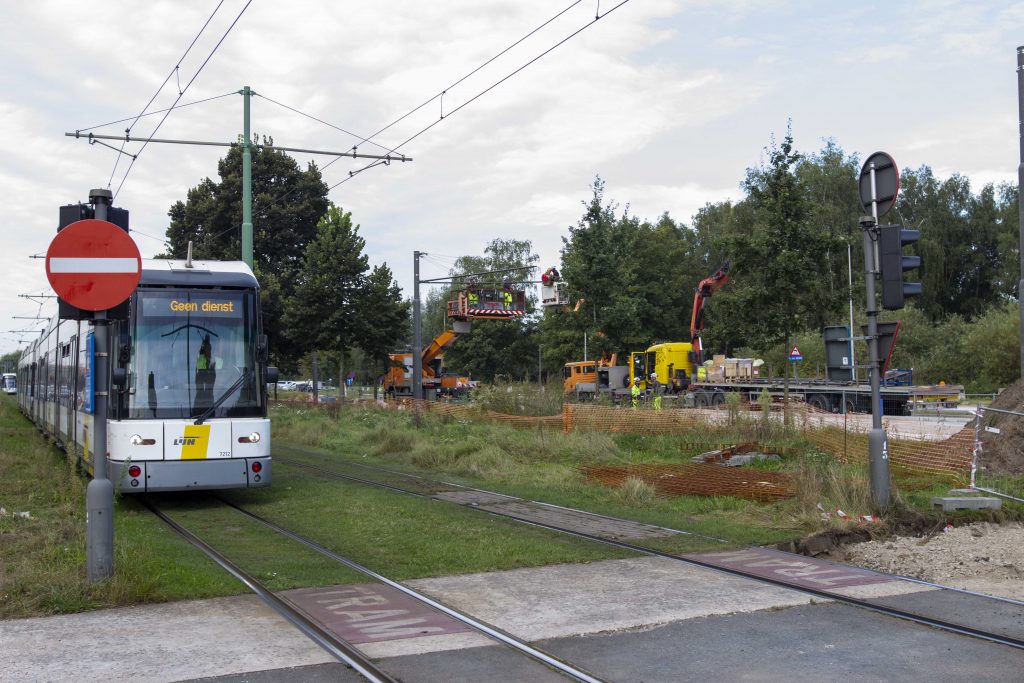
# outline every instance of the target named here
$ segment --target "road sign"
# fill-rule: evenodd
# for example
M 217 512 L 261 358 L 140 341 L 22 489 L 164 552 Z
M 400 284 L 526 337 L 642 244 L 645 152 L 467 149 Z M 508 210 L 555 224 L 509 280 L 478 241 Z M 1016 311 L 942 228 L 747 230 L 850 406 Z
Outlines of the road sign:
M 126 231 L 107 221 L 88 219 L 73 223 L 60 231 L 50 244 L 46 256 L 46 273 L 51 286 L 60 298 L 75 307 L 90 311 L 103 311 L 114 307 L 125 301 L 135 289 L 141 277 L 141 257 L 135 242 Z
M 871 213 L 873 198 L 877 203 L 877 218 L 887 213 L 895 203 L 899 189 L 899 173 L 895 162 L 890 155 L 883 152 L 875 152 L 865 162 L 860 173 L 859 188 L 861 205 L 865 212 Z M 875 192 L 873 197 L 871 183 L 871 174 L 872 166 L 875 172 Z
M 800 351 L 795 344 L 789 355 L 789 361 L 796 361 L 803 360 L 803 357 Z

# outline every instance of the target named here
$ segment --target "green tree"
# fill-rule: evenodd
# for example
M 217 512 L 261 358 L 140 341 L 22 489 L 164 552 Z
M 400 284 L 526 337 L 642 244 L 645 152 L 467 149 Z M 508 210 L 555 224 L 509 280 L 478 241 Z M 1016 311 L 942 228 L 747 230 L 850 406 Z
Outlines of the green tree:
M 378 363 L 384 363 L 387 352 L 405 329 L 406 309 L 399 290 L 385 264 L 370 271 L 367 257 L 363 252 L 366 243 L 358 234 L 359 226 L 353 224 L 351 214 L 332 204 L 317 226 L 317 235 L 306 251 L 292 294 L 287 300 L 285 321 L 293 348 L 300 352 L 322 350 L 331 352 L 338 363 L 339 381 L 344 377 L 343 364 L 349 351 L 357 346 Z
M 366 278 L 357 296 L 354 320 L 357 330 L 355 342 L 361 351 L 366 363 L 376 374 L 380 374 L 388 365 L 388 355 L 406 334 L 409 327 L 409 303 L 403 300 L 401 290 L 394 279 L 391 270 L 385 263 L 374 268 Z
M 701 233 L 676 223 L 666 212 L 654 224 L 629 214 L 628 209 L 617 215 L 617 205 L 604 202 L 604 182 L 599 177 L 593 183 L 591 201 L 583 203 L 584 214 L 563 241 L 561 274 L 567 285 L 568 294 L 574 305 L 568 310 L 548 310 L 541 325 L 547 350 L 545 356 L 562 362 L 583 359 L 583 341 L 586 334 L 588 357 L 595 358 L 604 353 L 643 349 L 658 341 L 688 341 L 690 314 L 696 284 L 706 275 L 709 245 Z
M 284 301 L 292 296 L 306 248 L 316 236 L 318 222 L 328 208 L 327 188 L 316 165 L 310 164 L 304 172 L 287 154 L 256 147 L 252 155 L 252 172 L 254 240 L 254 268 L 261 286 L 265 328 L 270 341 L 271 354 L 282 367 L 293 367 L 298 358 L 292 354 L 283 328 Z M 178 201 L 168 211 L 170 222 L 167 231 L 167 258 L 185 258 L 188 242 L 192 241 L 194 258 L 238 261 L 241 253 L 242 193 L 242 168 L 240 147 L 232 147 L 218 165 L 219 180 L 205 179 L 188 191 L 186 201 Z
M 790 131 L 780 145 L 767 148 L 768 165 L 749 170 L 743 186 L 748 195 L 738 216 L 739 229 L 720 240 L 721 250 L 732 258 L 732 284 L 721 291 L 712 303 L 720 325 L 732 332 L 734 347 L 738 342 L 764 349 L 777 345 L 788 351 L 793 333 L 807 329 L 820 329 L 822 322 L 837 316 L 844 293 L 829 284 L 830 255 L 840 250 L 841 242 L 835 235 L 810 224 L 810 199 L 795 169 L 800 157 L 794 148 Z
M 0 369 L 2 372 L 9 373 L 16 372 L 18 360 L 20 359 L 21 351 L 13 351 L 0 356 Z

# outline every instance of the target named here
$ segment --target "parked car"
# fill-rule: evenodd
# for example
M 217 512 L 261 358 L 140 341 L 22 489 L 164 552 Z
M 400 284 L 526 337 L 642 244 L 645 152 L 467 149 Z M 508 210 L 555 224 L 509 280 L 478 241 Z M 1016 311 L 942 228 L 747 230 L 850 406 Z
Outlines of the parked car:
M 285 380 L 277 382 L 277 389 L 284 391 L 292 391 L 296 390 L 296 382 L 289 380 Z

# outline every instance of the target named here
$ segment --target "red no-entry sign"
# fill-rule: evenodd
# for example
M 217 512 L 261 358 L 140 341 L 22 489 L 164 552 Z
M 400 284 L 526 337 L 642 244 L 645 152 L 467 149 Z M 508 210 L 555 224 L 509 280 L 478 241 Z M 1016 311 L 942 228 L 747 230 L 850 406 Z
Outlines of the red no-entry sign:
M 107 221 L 86 219 L 71 224 L 59 232 L 48 248 L 46 258 L 46 271 L 49 282 L 59 297 L 72 306 L 89 311 L 100 311 L 112 308 L 124 302 L 136 288 L 141 276 L 141 257 L 136 244 L 126 231 Z

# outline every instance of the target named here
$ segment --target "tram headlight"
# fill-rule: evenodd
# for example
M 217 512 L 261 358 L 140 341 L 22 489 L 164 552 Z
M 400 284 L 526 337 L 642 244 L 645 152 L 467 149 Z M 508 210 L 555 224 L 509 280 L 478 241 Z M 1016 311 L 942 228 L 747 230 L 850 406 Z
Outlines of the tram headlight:
M 261 436 L 259 432 L 254 432 L 247 436 L 239 437 L 238 440 L 239 443 L 257 443 L 261 440 Z
M 143 441 L 142 435 L 135 434 L 130 437 L 129 441 L 131 445 L 136 446 L 142 445 Z

